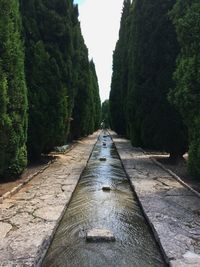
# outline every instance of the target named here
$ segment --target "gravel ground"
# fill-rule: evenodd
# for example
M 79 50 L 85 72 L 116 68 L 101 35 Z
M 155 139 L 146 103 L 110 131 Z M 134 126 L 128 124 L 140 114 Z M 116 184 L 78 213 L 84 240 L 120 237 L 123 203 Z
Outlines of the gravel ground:
M 154 155 L 153 157 L 162 164 L 168 169 L 175 173 L 177 175 L 186 183 L 198 192 L 200 192 L 200 176 L 199 179 L 195 179 L 188 173 L 187 168 L 187 156 L 185 156 L 183 161 L 180 161 L 174 164 L 169 161 L 169 159 L 168 155 L 162 154 L 158 155 Z

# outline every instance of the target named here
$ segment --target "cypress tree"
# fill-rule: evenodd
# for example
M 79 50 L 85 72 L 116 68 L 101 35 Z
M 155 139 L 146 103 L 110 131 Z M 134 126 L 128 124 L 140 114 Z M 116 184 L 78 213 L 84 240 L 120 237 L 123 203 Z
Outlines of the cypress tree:
M 189 131 L 189 170 L 191 174 L 197 177 L 200 177 L 200 4 L 198 0 L 187 0 L 183 1 L 177 0 L 177 1 L 171 13 L 172 20 L 175 26 L 181 50 L 178 57 L 176 70 L 174 76 L 176 82 L 176 86 L 170 93 L 170 99 L 180 111 L 187 126 Z
M 93 92 L 93 98 L 92 102 L 94 103 L 94 107 L 91 115 L 94 117 L 94 130 L 95 130 L 99 129 L 101 120 L 101 102 L 99 94 L 99 89 L 98 80 L 95 67 L 93 60 L 90 61 L 90 66 L 91 84 Z
M 186 128 L 183 124 L 180 116 L 173 106 L 169 103 L 167 98 L 169 90 L 175 86 L 172 78 L 179 47 L 176 38 L 176 34 L 168 15 L 169 10 L 172 8 L 175 1 L 171 0 L 164 3 L 162 0 L 134 0 L 130 12 L 130 31 L 128 51 L 128 63 L 129 67 L 128 76 L 128 86 L 127 101 L 128 111 L 127 128 L 131 138 L 133 145 L 154 149 L 161 150 L 169 152 L 172 158 L 181 157 L 187 148 L 187 135 Z
M 126 134 L 126 130 L 127 120 L 126 122 L 127 103 L 128 77 L 128 66 L 127 62 L 128 58 L 128 54 L 129 32 L 129 16 L 131 4 L 131 0 L 125 0 L 124 2 L 122 15 L 119 34 L 119 39 L 116 46 L 113 56 L 113 72 L 111 85 L 110 98 L 110 102 L 111 124 L 113 129 L 119 134 Z
M 110 128 L 110 113 L 109 100 L 105 100 L 102 104 L 102 122 L 104 123 L 104 127 L 106 128 Z
M 24 71 L 24 58 L 23 47 L 21 37 L 21 19 L 19 11 L 19 5 L 18 0 L 1 0 L 0 3 L 0 177 L 17 177 L 23 170 L 26 166 L 27 162 L 26 143 L 27 119 L 27 95 Z
M 39 158 L 42 152 L 49 152 L 55 146 L 65 143 L 68 135 L 69 127 L 69 119 L 72 102 L 72 65 L 71 61 L 73 50 L 72 41 L 73 39 L 71 30 L 72 28 L 72 20 L 73 6 L 72 1 L 62 0 L 54 0 L 50 1 L 40 0 L 35 0 L 29 1 L 21 0 L 21 9 L 23 16 L 23 21 L 26 50 L 26 73 L 28 89 L 29 103 L 29 115 L 28 144 L 28 150 L 30 158 Z
M 74 90 L 73 105 L 71 117 L 70 135 L 70 139 L 76 139 L 87 135 L 91 133 L 95 130 L 99 128 L 100 120 L 101 106 L 100 102 L 98 82 L 95 67 L 93 61 L 89 62 L 88 57 L 88 50 L 85 44 L 81 31 L 80 24 L 78 20 L 78 10 L 76 5 L 74 8 L 74 16 L 73 45 L 74 49 L 73 58 L 73 86 Z
M 50 1 L 44 0 L 35 0 L 29 1 L 21 0 L 21 8 L 23 16 L 25 41 L 26 45 L 26 71 L 28 87 L 30 107 L 29 109 L 30 117 L 28 136 L 28 150 L 31 158 L 36 158 L 40 157 L 41 153 L 48 153 L 54 146 L 64 144 L 67 140 L 87 135 L 95 130 L 95 103 L 94 98 L 98 96 L 97 88 L 93 89 L 96 85 L 95 76 L 92 78 L 93 69 L 90 69 L 90 65 L 88 59 L 88 52 L 81 34 L 80 24 L 78 20 L 78 10 L 77 5 L 73 5 L 73 0 L 54 0 Z
M 80 31 L 79 30 L 80 35 L 78 36 L 79 40 L 79 51 L 77 51 L 78 55 L 76 59 L 76 64 L 77 80 L 76 84 L 77 90 L 74 100 L 74 104 L 72 116 L 71 129 L 71 138 L 74 139 L 82 137 L 87 135 L 91 132 L 90 128 L 93 128 L 93 121 L 91 121 L 91 109 L 92 109 L 91 105 L 92 93 L 91 82 L 90 71 L 90 67 L 88 59 L 88 51 L 84 43 L 84 41 Z

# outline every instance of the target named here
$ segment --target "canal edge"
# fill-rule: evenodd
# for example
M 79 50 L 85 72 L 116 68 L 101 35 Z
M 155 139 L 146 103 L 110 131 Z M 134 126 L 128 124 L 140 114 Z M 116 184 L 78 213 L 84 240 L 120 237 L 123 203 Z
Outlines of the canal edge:
M 110 135 L 117 152 L 118 155 L 123 168 L 129 182 L 130 186 L 132 190 L 135 195 L 140 207 L 145 218 L 155 239 L 157 244 L 161 251 L 163 257 L 167 265 L 170 266 L 170 261 L 166 254 L 166 253 L 162 245 L 158 234 L 152 222 L 149 217 L 146 213 L 144 208 L 137 193 L 134 185 L 131 180 L 131 178 L 126 169 L 115 142 L 114 143 L 113 135 L 112 133 L 108 131 L 109 135 Z
M 94 149 L 99 139 L 100 133 L 98 130 L 95 134 L 96 134 L 96 140 L 93 145 L 92 143 L 91 149 L 89 152 L 88 158 L 81 171 L 76 183 L 73 191 L 68 201 L 69 202 L 66 202 L 65 206 L 60 215 L 50 236 L 46 239 L 43 242 L 37 253 L 38 254 L 36 257 L 35 262 L 32 266 L 39 267 L 41 266 L 46 255 L 54 237 L 57 230 L 64 215 L 73 197 L 79 182 L 84 171 L 90 159 Z M 71 150 L 73 149 L 72 147 Z

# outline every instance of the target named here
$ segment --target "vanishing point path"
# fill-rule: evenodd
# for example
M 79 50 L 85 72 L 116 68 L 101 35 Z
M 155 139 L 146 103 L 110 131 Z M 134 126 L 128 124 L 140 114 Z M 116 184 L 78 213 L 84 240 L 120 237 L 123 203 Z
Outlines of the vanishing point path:
M 0 266 L 44 266 L 48 267 L 55 266 L 84 266 L 99 267 L 103 266 L 154 267 L 170 266 L 185 267 L 189 266 L 200 267 L 200 198 L 157 165 L 145 154 L 139 149 L 133 148 L 128 140 L 120 138 L 112 132 L 96 132 L 96 133 L 76 143 L 70 151 L 59 155 L 56 161 L 22 188 L 19 192 L 4 200 L 0 205 Z M 103 240 L 90 242 L 85 238 L 91 229 L 101 229 L 108 230 L 114 239 L 109 242 Z

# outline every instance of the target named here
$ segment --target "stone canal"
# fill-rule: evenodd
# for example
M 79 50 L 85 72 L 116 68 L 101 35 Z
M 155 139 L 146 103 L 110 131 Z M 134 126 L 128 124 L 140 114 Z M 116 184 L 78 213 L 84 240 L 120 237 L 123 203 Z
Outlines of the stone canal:
M 158 267 L 167 266 L 164 260 L 160 250 L 153 236 L 150 228 L 144 217 L 135 195 L 132 190 L 123 168 L 115 147 L 110 136 L 106 133 L 102 132 L 95 146 L 87 166 L 84 171 L 70 203 L 56 232 L 52 243 L 42 264 L 43 267 L 63 266 L 98 267 L 109 266 Z M 87 235 L 94 229 L 98 229 L 96 233 L 106 230 L 112 236 L 111 240 L 104 240 L 104 236 L 97 240 L 86 239 Z

